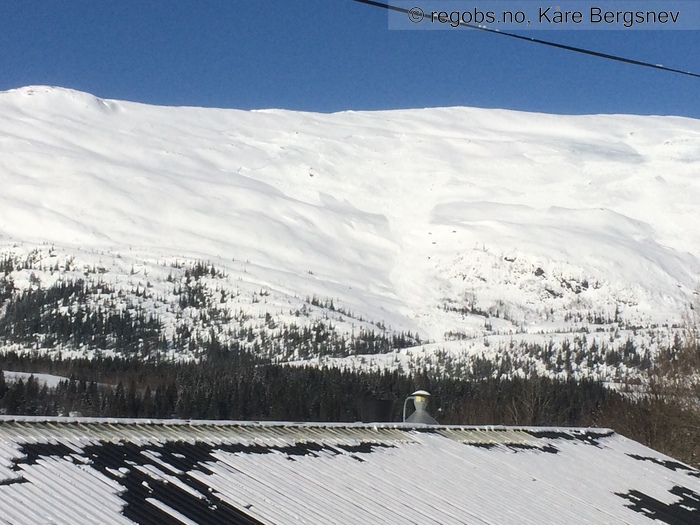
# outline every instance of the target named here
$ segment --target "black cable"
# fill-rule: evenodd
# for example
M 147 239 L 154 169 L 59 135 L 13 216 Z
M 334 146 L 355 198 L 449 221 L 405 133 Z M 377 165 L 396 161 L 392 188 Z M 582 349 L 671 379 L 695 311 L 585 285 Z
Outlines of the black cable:
M 502 31 L 482 26 L 470 24 L 460 21 L 458 25 L 487 32 L 544 45 L 569 51 L 630 64 L 645 67 L 671 72 L 693 77 L 700 78 L 700 74 L 667 67 L 659 64 L 654 64 L 637 60 L 568 45 L 553 42 Z M 352 0 L 356 2 L 377 7 L 408 14 L 410 10 L 399 7 L 370 0 Z

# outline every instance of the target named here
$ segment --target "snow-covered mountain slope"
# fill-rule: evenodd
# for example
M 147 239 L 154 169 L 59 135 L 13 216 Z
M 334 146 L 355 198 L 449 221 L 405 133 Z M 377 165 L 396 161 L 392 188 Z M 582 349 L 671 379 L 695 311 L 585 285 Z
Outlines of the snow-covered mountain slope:
M 68 277 L 109 284 L 113 292 L 143 290 L 137 301 L 154 312 L 172 334 L 188 317 L 186 305 L 177 308 L 178 284 L 188 266 L 200 260 L 215 266 L 206 293 L 224 315 L 216 330 L 266 316 L 268 325 L 300 318 L 291 312 L 306 307 L 309 318 L 330 319 L 344 334 L 363 329 L 413 332 L 431 344 L 417 351 L 481 352 L 491 341 L 561 341 L 566 333 L 597 330 L 612 345 L 625 343 L 624 330 L 640 327 L 653 331 L 647 345 L 668 341 L 693 302 L 700 276 L 700 121 L 673 117 L 609 116 L 562 116 L 487 109 L 451 108 L 321 114 L 276 110 L 249 111 L 159 107 L 109 100 L 61 88 L 30 87 L 0 93 L 0 250 L 15 262 L 6 268 L 15 290 L 47 286 Z

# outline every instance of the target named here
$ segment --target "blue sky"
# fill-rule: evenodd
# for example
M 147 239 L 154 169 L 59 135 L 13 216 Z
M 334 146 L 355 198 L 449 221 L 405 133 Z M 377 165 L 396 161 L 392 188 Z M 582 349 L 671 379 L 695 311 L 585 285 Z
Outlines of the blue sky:
M 389 31 L 387 12 L 348 0 L 3 0 L 0 4 L 0 90 L 35 84 L 57 85 L 85 91 L 104 97 L 158 104 L 227 107 L 244 109 L 273 107 L 327 112 L 349 109 L 382 109 L 462 105 L 560 113 L 622 113 L 680 115 L 700 118 L 700 80 L 574 54 L 472 30 L 424 31 Z M 538 31 L 525 34 L 700 73 L 700 31 L 625 31 Z

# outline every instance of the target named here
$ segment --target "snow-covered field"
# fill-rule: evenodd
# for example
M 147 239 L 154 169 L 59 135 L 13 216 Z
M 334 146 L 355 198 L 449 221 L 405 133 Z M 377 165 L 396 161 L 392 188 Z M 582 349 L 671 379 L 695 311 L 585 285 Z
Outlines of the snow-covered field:
M 48 374 L 35 374 L 23 372 L 7 371 L 3 371 L 5 382 L 15 382 L 21 380 L 26 383 L 29 378 L 33 376 L 40 386 L 46 385 L 49 388 L 56 388 L 60 382 L 69 380 L 69 378 Z
M 16 290 L 48 286 L 66 277 L 110 284 L 127 308 L 135 302 L 157 314 L 171 335 L 184 322 L 205 333 L 214 326 L 223 335 L 230 326 L 268 327 L 326 318 L 340 333 L 351 334 L 358 330 L 410 331 L 429 344 L 379 358 L 383 366 L 441 351 L 454 355 L 500 355 L 502 349 L 524 341 L 557 342 L 584 333 L 614 347 L 631 339 L 647 348 L 669 344 L 697 299 L 700 265 L 700 121 L 675 117 L 543 115 L 491 109 L 449 108 L 319 114 L 277 110 L 250 111 L 159 107 L 109 100 L 61 88 L 29 87 L 0 93 L 0 257 L 10 257 L 18 263 L 9 273 Z M 206 281 L 207 296 L 227 321 L 201 323 L 189 309 L 177 307 L 176 285 L 186 266 L 204 260 L 223 273 Z

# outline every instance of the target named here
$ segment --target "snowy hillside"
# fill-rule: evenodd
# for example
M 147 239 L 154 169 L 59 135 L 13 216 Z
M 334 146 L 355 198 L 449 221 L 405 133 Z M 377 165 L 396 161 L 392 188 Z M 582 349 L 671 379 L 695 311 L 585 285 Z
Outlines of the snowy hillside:
M 613 362 L 604 352 L 635 342 L 635 354 L 670 343 L 695 299 L 700 273 L 700 121 L 671 117 L 543 115 L 500 110 L 452 108 L 318 114 L 276 110 L 249 111 L 158 107 L 108 100 L 61 88 L 31 87 L 0 93 L 0 277 L 1 314 L 6 316 L 4 349 L 59 349 L 91 355 L 96 351 L 125 351 L 117 334 L 80 345 L 50 335 L 39 318 L 34 327 L 14 328 L 7 312 L 17 314 L 22 296 L 78 282 L 81 292 L 67 288 L 37 300 L 42 309 L 74 316 L 77 311 L 130 311 L 152 329 L 160 350 L 188 358 L 197 357 L 198 341 L 235 339 L 281 360 L 298 361 L 324 354 L 357 366 L 438 366 L 448 355 L 460 362 L 481 354 L 498 362 L 524 354 L 524 345 L 553 343 L 556 354 L 565 343 L 587 349 L 594 341 L 602 359 L 575 364 L 580 374 L 610 375 Z M 289 351 L 284 328 L 292 325 L 328 335 L 326 350 Z M 382 353 L 406 346 L 386 357 L 345 358 L 354 353 Z M 542 356 L 531 356 L 536 366 L 554 370 Z M 380 335 L 385 342 L 364 351 Z M 364 345 L 350 346 L 359 335 Z

